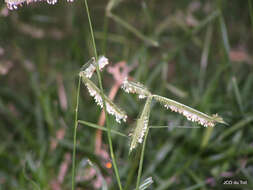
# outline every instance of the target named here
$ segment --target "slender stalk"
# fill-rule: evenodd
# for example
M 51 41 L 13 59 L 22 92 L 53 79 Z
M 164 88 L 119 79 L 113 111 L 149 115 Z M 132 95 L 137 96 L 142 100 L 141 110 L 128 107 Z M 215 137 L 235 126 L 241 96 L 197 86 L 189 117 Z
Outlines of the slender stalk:
M 107 42 L 108 28 L 108 23 L 109 25 L 108 21 L 108 17 L 107 17 L 105 12 L 104 24 L 103 29 L 103 33 L 104 37 L 103 38 L 102 48 L 102 52 L 105 56 L 106 52 Z
M 252 1 L 250 0 L 248 0 L 249 7 L 249 11 L 251 23 L 252 31 L 253 29 L 253 10 Z
M 94 35 L 93 29 L 90 16 L 89 12 L 88 3 L 87 5 L 87 0 L 85 0 L 85 5 L 88 19 L 90 31 L 91 33 L 92 43 L 94 50 L 94 55 L 97 62 L 98 59 L 97 51 L 96 47 Z M 100 75 L 100 74 L 101 73 L 97 74 Z
M 241 96 L 240 91 L 238 87 L 238 84 L 235 76 L 233 76 L 232 79 L 232 84 L 233 86 L 236 99 L 241 113 L 244 114 L 244 110 Z
M 76 102 L 75 115 L 74 132 L 73 137 L 74 135 L 73 142 L 73 146 L 72 163 L 72 190 L 76 189 L 75 188 L 75 165 L 76 149 L 76 138 L 78 122 L 78 114 L 79 100 L 80 88 L 81 78 L 79 75 L 78 87 L 77 91 Z
M 142 148 L 141 152 L 141 156 L 139 164 L 138 175 L 137 177 L 136 190 L 139 190 L 141 175 L 142 175 L 142 171 L 144 156 L 146 144 L 146 140 L 148 135 L 149 130 L 149 126 L 146 132 Z
M 106 127 L 108 128 L 107 136 L 109 144 L 110 152 L 111 157 L 113 166 L 115 173 L 118 185 L 120 190 L 122 190 L 122 187 L 116 162 L 113 149 L 111 135 L 111 128 L 108 121 L 107 112 L 105 111 Z M 85 0 L 85 5 L 88 18 L 89 24 L 92 40 L 92 42 L 94 50 L 95 57 L 96 61 L 98 60 L 97 51 L 95 41 L 94 34 L 93 30 L 90 16 L 89 11 L 87 0 Z M 104 99 L 104 95 L 103 90 L 101 77 L 99 69 L 98 64 L 96 64 L 96 70 L 98 78 L 100 90 L 101 90 L 103 102 L 103 106 L 104 110 L 107 110 L 106 109 L 106 105 Z
M 102 130 L 107 132 L 108 130 L 108 129 L 102 126 L 97 125 L 93 123 L 88 122 L 86 121 L 78 120 L 78 124 L 79 123 L 83 125 L 86 125 L 93 128 Z M 123 137 L 129 138 L 128 136 L 118 131 L 112 129 L 111 132 L 112 133 L 116 134 Z
M 149 128 L 159 129 L 162 128 L 202 128 L 197 126 L 196 127 L 186 126 L 172 126 L 174 127 L 166 126 L 149 126 Z

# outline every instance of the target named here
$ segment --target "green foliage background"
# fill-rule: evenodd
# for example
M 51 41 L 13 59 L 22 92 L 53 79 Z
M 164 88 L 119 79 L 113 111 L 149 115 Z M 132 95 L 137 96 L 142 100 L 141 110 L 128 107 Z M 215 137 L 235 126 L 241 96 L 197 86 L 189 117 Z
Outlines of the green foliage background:
M 252 129 L 253 113 L 253 64 L 252 57 L 253 23 L 253 2 L 249 1 L 193 1 L 175 0 L 167 1 L 123 0 L 111 11 L 150 39 L 157 41 L 160 46 L 154 47 L 111 18 L 106 17 L 105 12 L 108 1 L 88 1 L 93 23 L 98 52 L 107 56 L 112 64 L 124 60 L 130 65 L 138 64 L 130 74 L 135 80 L 143 83 L 150 91 L 176 100 L 206 113 L 219 113 L 230 126 L 218 125 L 214 128 L 181 128 L 177 126 L 198 127 L 181 116 L 163 109 L 157 104 L 152 104 L 150 125 L 169 125 L 164 129 L 151 129 L 148 136 L 143 169 L 143 179 L 153 176 L 154 183 L 150 189 L 164 190 L 171 189 L 253 189 Z M 81 66 L 93 56 L 91 41 L 87 18 L 83 1 L 77 0 L 71 4 L 62 1 L 52 7 L 42 2 L 23 7 L 4 16 L 3 12 L 5 5 L 1 3 L 0 30 L 0 46 L 4 51 L 0 57 L 0 67 L 5 68 L 12 65 L 6 74 L 0 74 L 0 189 L 52 189 L 52 182 L 57 178 L 65 153 L 72 153 L 72 140 L 74 112 L 78 73 Z M 100 158 L 94 154 L 95 130 L 86 126 L 78 125 L 77 171 L 85 171 L 87 158 L 91 160 L 104 177 L 111 176 L 113 182 L 108 185 L 108 189 L 117 189 L 115 178 L 112 171 L 105 169 Z M 113 134 L 113 143 L 124 189 L 134 189 L 140 150 L 129 156 L 129 140 Z M 126 124 L 117 124 L 111 116 L 110 121 L 113 128 L 127 134 L 133 130 L 137 116 L 145 103 L 134 96 L 126 94 L 121 89 L 114 101 L 128 113 L 129 118 Z M 100 111 L 86 91 L 82 85 L 79 110 L 80 119 L 91 122 L 97 123 Z M 67 109 L 61 109 L 58 92 L 60 81 L 63 82 L 67 99 Z M 65 130 L 65 135 L 54 151 L 50 151 L 50 144 L 59 129 Z M 103 75 L 103 84 L 107 95 L 114 82 L 112 76 L 105 71 Z M 222 185 L 224 179 L 246 180 L 248 185 Z M 70 165 L 61 188 L 71 189 L 71 170 Z M 94 189 L 93 180 L 80 181 L 77 185 L 80 189 Z M 168 84 L 183 91 L 183 96 L 173 89 L 168 88 Z M 238 52 L 244 55 L 238 60 Z M 106 21 L 109 28 L 106 36 Z

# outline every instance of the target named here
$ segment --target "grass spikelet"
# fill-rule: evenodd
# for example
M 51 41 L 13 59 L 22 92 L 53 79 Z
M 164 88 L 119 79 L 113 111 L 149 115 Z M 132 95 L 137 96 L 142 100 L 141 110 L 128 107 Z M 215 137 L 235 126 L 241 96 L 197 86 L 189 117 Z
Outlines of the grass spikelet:
M 7 5 L 8 9 L 13 10 L 19 9 L 17 8 L 20 6 L 21 6 L 26 3 L 27 4 L 29 4 L 35 2 L 46 1 L 48 4 L 53 5 L 57 3 L 59 1 L 57 0 L 5 0 L 5 2 Z M 67 0 L 67 2 L 72 2 L 75 0 Z
M 94 64 L 96 64 L 95 59 L 93 56 L 81 69 L 84 73 L 87 78 L 91 78 L 96 69 L 96 65 Z M 97 62 L 100 71 L 107 65 L 109 64 L 108 58 L 107 58 L 104 56 L 100 56 Z
M 137 121 L 137 125 L 132 135 L 132 140 L 130 146 L 130 153 L 135 147 L 136 149 L 138 142 L 140 145 L 143 141 L 144 136 L 148 128 L 149 117 L 150 113 L 150 108 L 152 100 L 152 96 L 148 96 L 144 107 L 140 117 Z
M 89 92 L 89 93 L 95 100 L 95 101 L 99 107 L 103 108 L 103 105 L 102 94 L 99 88 L 90 80 L 86 77 L 85 71 L 81 71 L 80 73 L 80 77 L 81 77 L 83 82 L 87 88 Z M 104 95 L 106 106 L 106 111 L 110 114 L 114 116 L 115 116 L 117 122 L 120 123 L 122 119 L 125 122 L 127 118 L 127 116 L 124 111 L 123 111 L 111 101 L 108 97 Z
M 196 122 L 201 125 L 205 127 L 214 127 L 216 123 L 221 123 L 226 124 L 221 117 L 220 118 L 217 114 L 210 116 L 204 113 L 198 111 L 185 105 L 170 99 L 157 95 L 153 95 L 154 99 L 163 104 L 166 109 L 170 109 L 171 111 L 176 112 L 184 116 L 189 120 L 193 122 Z
M 121 88 L 126 92 L 129 93 L 137 94 L 139 95 L 139 99 L 143 99 L 151 95 L 151 94 L 147 89 L 145 86 L 140 83 L 132 82 L 127 80 L 127 78 L 126 78 L 123 83 Z

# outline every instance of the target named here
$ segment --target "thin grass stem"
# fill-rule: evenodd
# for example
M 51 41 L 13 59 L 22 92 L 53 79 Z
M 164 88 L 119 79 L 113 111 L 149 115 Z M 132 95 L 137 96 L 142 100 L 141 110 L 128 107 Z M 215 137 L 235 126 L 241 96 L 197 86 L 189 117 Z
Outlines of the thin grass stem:
M 149 128 L 157 129 L 164 128 L 172 128 L 170 129 L 175 128 L 202 128 L 197 126 L 196 127 L 186 126 L 172 126 L 174 127 L 166 126 L 149 126 Z
M 108 132 L 108 129 L 102 126 L 97 125 L 93 123 L 88 122 L 86 121 L 78 120 L 78 123 L 89 126 L 90 127 L 102 130 Z M 116 134 L 120 136 L 128 138 L 128 136 L 118 131 L 112 129 L 111 132 L 112 133 Z
M 249 7 L 249 11 L 251 23 L 252 32 L 253 30 L 253 9 L 252 0 L 248 0 Z
M 80 89 L 81 77 L 79 76 L 78 86 L 77 91 L 76 101 L 75 116 L 74 127 L 73 142 L 73 146 L 72 163 L 72 190 L 76 189 L 75 188 L 75 167 L 76 151 L 76 138 L 78 122 L 78 115 L 79 99 Z
M 91 33 L 92 43 L 94 50 L 94 55 L 97 62 L 98 58 L 96 46 L 94 35 L 92 24 L 90 16 L 89 9 L 88 5 L 87 0 L 85 0 L 85 3 L 86 11 L 88 19 L 90 31 Z M 99 73 L 98 75 L 100 75 Z
M 244 114 L 244 110 L 241 96 L 238 85 L 235 75 L 234 77 L 233 75 L 232 79 L 232 83 L 234 91 L 238 105 L 241 113 Z
M 140 182 L 142 173 L 143 163 L 145 151 L 146 143 L 147 138 L 149 130 L 149 126 L 145 134 L 143 145 L 142 147 L 140 160 L 139 164 L 138 173 L 136 186 L 136 190 L 139 190 Z
M 110 153 L 112 161 L 113 166 L 115 173 L 118 185 L 120 190 L 122 190 L 122 187 L 119 175 L 118 169 L 117 167 L 115 158 L 113 148 L 111 136 L 111 129 L 108 120 L 107 112 L 105 111 L 105 115 L 106 125 L 108 129 L 107 138 L 108 138 Z M 88 5 L 87 0 L 85 0 L 85 5 L 88 18 L 91 35 L 92 39 L 92 43 L 93 45 L 96 62 L 98 59 L 97 52 L 94 35 L 92 24 L 89 12 L 89 8 Z M 104 110 L 106 110 L 106 105 L 104 97 L 102 82 L 101 76 L 100 73 L 98 64 L 96 64 L 96 70 L 97 74 L 102 97 L 103 101 L 103 106 Z

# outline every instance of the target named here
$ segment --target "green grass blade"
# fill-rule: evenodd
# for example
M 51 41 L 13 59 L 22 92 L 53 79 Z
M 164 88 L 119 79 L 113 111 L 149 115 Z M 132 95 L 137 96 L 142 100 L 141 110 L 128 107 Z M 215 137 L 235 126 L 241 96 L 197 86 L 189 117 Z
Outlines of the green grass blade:
M 159 46 L 159 43 L 156 41 L 150 38 L 149 38 L 141 33 L 140 31 L 135 28 L 119 17 L 111 12 L 108 12 L 108 16 L 116 22 L 134 34 L 139 38 L 148 44 L 152 46 L 156 46 L 155 47 Z
M 207 146 L 212 134 L 214 128 L 208 128 L 205 132 L 202 140 L 201 147 L 201 148 L 205 148 Z
M 177 96 L 181 98 L 186 98 L 188 96 L 187 92 L 186 92 L 181 89 L 180 89 L 177 87 L 173 85 L 168 83 L 167 85 L 166 83 L 166 88 L 172 93 Z
M 219 138 L 219 141 L 221 141 L 226 138 L 226 137 L 230 135 L 234 132 L 246 126 L 247 126 L 247 124 L 253 121 L 253 115 L 251 115 L 243 119 L 234 125 L 232 126 L 223 133 L 221 135 Z
M 243 114 L 244 113 L 243 109 L 244 111 L 243 107 L 241 95 L 238 87 L 237 81 L 235 75 L 232 79 L 232 82 L 234 91 L 238 105 L 241 113 Z
M 208 24 L 214 20 L 220 15 L 220 11 L 217 10 L 213 12 L 209 15 L 202 21 L 201 21 L 199 25 L 193 29 L 192 34 L 195 35 Z
M 228 58 L 229 56 L 230 50 L 230 46 L 228 37 L 227 28 L 222 14 L 220 14 L 219 18 L 219 22 L 221 30 L 222 40 L 223 38 L 223 43 L 225 50 L 225 51 L 227 55 Z
M 250 19 L 251 23 L 252 31 L 253 33 L 253 5 L 252 0 L 248 0 L 249 8 Z
M 203 89 L 205 79 L 206 71 L 208 63 L 208 58 L 210 50 L 212 37 L 213 29 L 212 25 L 209 25 L 207 29 L 207 30 L 205 38 L 203 51 L 201 57 L 200 65 L 199 82 L 199 90 L 201 94 Z

